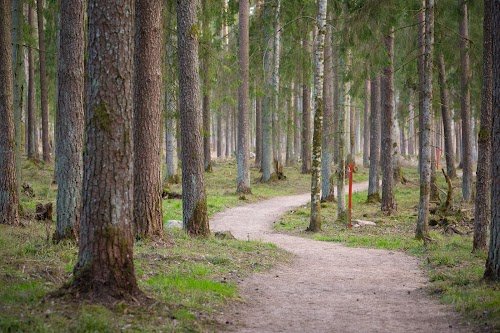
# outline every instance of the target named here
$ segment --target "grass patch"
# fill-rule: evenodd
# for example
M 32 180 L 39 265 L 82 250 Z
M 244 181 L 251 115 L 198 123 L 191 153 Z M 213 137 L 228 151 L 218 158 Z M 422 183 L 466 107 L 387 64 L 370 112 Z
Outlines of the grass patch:
M 461 203 L 461 191 L 455 190 L 454 204 L 457 209 L 454 219 L 464 235 L 447 235 L 442 227 L 431 228 L 431 237 L 434 241 L 427 246 L 414 239 L 415 227 L 418 216 L 417 212 L 419 195 L 418 175 L 414 169 L 404 168 L 403 173 L 412 183 L 398 186 L 395 191 L 398 208 L 397 215 L 387 216 L 380 211 L 380 204 L 366 204 L 367 191 L 360 192 L 353 194 L 353 219 L 369 220 L 377 223 L 376 227 L 370 226 L 350 229 L 343 223 L 337 221 L 337 204 L 327 203 L 322 205 L 321 215 L 323 223 L 321 232 L 316 234 L 306 233 L 305 230 L 309 223 L 310 213 L 309 204 L 285 215 L 275 226 L 276 230 L 303 237 L 307 237 L 322 241 L 338 242 L 347 246 L 375 248 L 402 251 L 420 257 L 431 282 L 429 292 L 439 296 L 442 302 L 450 304 L 469 320 L 489 331 L 500 330 L 500 283 L 486 283 L 482 279 L 487 254 L 479 253 L 472 253 L 472 223 L 470 219 L 474 207 Z M 438 186 L 446 191 L 447 187 L 442 176 L 438 174 Z M 460 180 L 454 180 L 455 188 L 460 188 Z

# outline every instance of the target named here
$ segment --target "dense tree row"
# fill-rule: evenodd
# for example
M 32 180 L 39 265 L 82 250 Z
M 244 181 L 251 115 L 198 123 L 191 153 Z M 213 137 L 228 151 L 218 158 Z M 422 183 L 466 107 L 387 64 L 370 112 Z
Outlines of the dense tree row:
M 344 1 L 310 0 L 200 1 L 125 0 L 87 1 L 80 0 L 36 1 L 36 5 L 20 0 L 2 1 L 0 8 L 0 223 L 19 224 L 19 189 L 23 176 L 19 167 L 24 148 L 28 159 L 39 159 L 39 152 L 46 163 L 55 157 L 55 179 L 58 183 L 56 240 L 79 239 L 79 255 L 73 287 L 84 292 L 103 293 L 115 297 L 138 292 L 133 266 L 133 238 L 152 238 L 162 236 L 161 182 L 177 182 L 182 175 L 184 229 L 192 236 L 206 236 L 210 234 L 203 174 L 212 170 L 212 160 L 236 157 L 238 170 L 235 191 L 240 194 L 251 194 L 250 153 L 255 152 L 254 165 L 261 169 L 263 182 L 280 179 L 282 164 L 299 166 L 303 174 L 311 173 L 311 218 L 308 230 L 321 230 L 320 201 L 335 201 L 335 186 L 339 220 L 347 217 L 344 188 L 347 169 L 355 169 L 356 155 L 363 155 L 363 166 L 370 168 L 368 201 L 380 204 L 380 209 L 390 215 L 398 210 L 393 188 L 402 180 L 401 159 L 419 159 L 420 197 L 416 237 L 428 242 L 429 203 L 433 196 L 441 151 L 445 158 L 447 177 L 456 178 L 456 164 L 462 167 L 462 193 L 464 202 L 473 201 L 473 168 L 477 161 L 474 250 L 486 250 L 488 226 L 492 222 L 486 276 L 500 280 L 499 226 L 497 173 L 499 125 L 497 114 L 499 41 L 497 36 L 500 5 L 492 0 L 483 3 L 464 1 Z M 161 174 L 163 155 L 166 163 L 166 175 Z

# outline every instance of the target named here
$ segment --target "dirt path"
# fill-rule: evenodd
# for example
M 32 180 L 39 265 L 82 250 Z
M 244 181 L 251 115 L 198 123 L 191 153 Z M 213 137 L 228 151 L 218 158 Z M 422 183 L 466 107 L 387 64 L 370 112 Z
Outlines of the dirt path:
M 239 239 L 261 240 L 274 243 L 295 255 L 291 265 L 283 265 L 265 273 L 254 274 L 240 283 L 240 291 L 245 301 L 227 310 L 219 319 L 230 332 L 425 332 L 470 332 L 471 328 L 459 324 L 460 318 L 447 307 L 438 303 L 422 290 L 426 283 L 426 278 L 419 268 L 417 259 L 401 253 L 382 250 L 350 248 L 335 243 L 323 242 L 280 234 L 272 231 L 271 226 L 284 213 L 309 201 L 310 194 L 275 198 L 261 202 L 229 209 L 215 215 L 211 221 L 213 230 L 229 230 Z M 354 190 L 366 189 L 367 183 L 354 184 Z

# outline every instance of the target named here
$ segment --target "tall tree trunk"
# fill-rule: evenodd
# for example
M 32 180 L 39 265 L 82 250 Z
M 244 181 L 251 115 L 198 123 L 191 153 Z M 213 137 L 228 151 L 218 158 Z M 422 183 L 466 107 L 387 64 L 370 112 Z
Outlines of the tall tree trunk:
M 121 299 L 126 298 L 130 299 L 139 292 L 134 271 L 132 226 L 133 222 L 133 143 L 132 139 L 133 97 L 134 17 L 130 15 L 134 10 L 134 1 L 124 0 L 120 2 L 120 10 L 116 11 L 116 1 L 106 0 L 90 0 L 88 6 L 88 59 L 87 72 L 88 80 L 86 104 L 86 122 L 83 189 L 83 202 L 80 231 L 78 260 L 74 270 L 73 288 L 80 294 L 88 294 L 90 298 Z
M 491 177 L 492 181 L 491 186 L 491 216 L 490 239 L 488 258 L 486 263 L 485 278 L 496 281 L 500 281 L 500 34 L 497 33 L 500 31 L 500 3 L 497 1 L 492 1 L 492 23 L 491 27 L 492 49 L 492 76 L 493 80 L 492 87 L 493 96 L 492 105 L 493 124 L 492 137 L 492 172 Z
M 280 40 L 281 33 L 279 23 L 281 4 L 281 0 L 277 0 L 274 16 L 274 27 L 273 50 L 273 76 L 272 80 L 273 88 L 273 106 L 272 108 L 273 118 L 272 122 L 273 126 L 273 148 L 276 153 L 274 155 L 274 159 L 277 159 L 280 164 L 282 164 L 282 156 L 281 133 L 281 118 L 279 115 L 279 89 L 280 79 L 279 74 L 281 41 Z
M 22 34 L 23 22 L 23 0 L 12 0 L 12 42 L 13 46 L 12 51 L 12 58 L 14 105 L 15 146 L 16 156 L 16 173 L 18 198 L 20 195 L 21 169 L 22 147 L 22 139 L 23 135 L 22 130 L 23 94 L 24 87 L 23 82 L 24 75 L 23 72 L 23 50 L 22 46 L 23 38 Z
M 426 243 L 429 239 L 428 221 L 429 219 L 430 180 L 431 164 L 431 150 L 432 148 L 430 144 L 431 128 L 432 96 L 432 70 L 433 60 L 432 56 L 434 37 L 434 0 L 425 0 L 425 24 L 424 47 L 423 75 L 424 77 L 423 108 L 422 123 L 420 126 L 421 132 L 420 193 L 419 201 L 418 218 L 416 230 L 416 239 L 423 239 Z
M 256 151 L 255 156 L 255 166 L 260 168 L 262 159 L 262 102 L 263 98 L 261 96 L 257 96 L 256 100 L 255 119 L 255 129 L 256 133 L 255 138 Z
M 408 154 L 410 157 L 414 155 L 415 129 L 414 131 L 414 120 L 415 114 L 414 116 L 413 97 L 413 89 L 409 89 L 409 103 L 408 107 L 409 111 L 409 125 L 408 146 Z
M 347 212 L 345 198 L 345 182 L 347 162 L 346 160 L 347 156 L 346 146 L 347 136 L 347 115 L 350 110 L 350 99 L 351 81 L 347 79 L 344 82 L 344 86 L 343 93 L 345 94 L 344 103 L 340 103 L 338 121 L 338 152 L 337 181 L 337 219 L 343 222 L 347 221 Z M 350 49 L 346 49 L 346 62 L 344 68 L 344 73 L 349 73 L 351 66 L 351 62 L 352 58 Z
M 36 137 L 35 93 L 35 75 L 34 71 L 35 67 L 34 62 L 34 52 L 33 47 L 28 47 L 28 96 L 27 115 L 26 119 L 28 131 L 27 145 L 28 147 L 27 151 L 27 155 L 28 159 L 38 159 L 38 147 Z M 29 5 L 28 12 L 28 20 L 32 37 L 34 37 L 33 32 L 35 28 L 34 13 L 34 9 Z
M 134 214 L 135 237 L 140 238 L 149 238 L 162 235 L 163 231 L 162 204 L 161 197 L 162 190 L 161 175 L 161 151 L 160 147 L 161 125 L 162 56 L 163 0 L 135 0 L 136 7 L 135 38 L 134 116 L 133 120 L 134 140 Z
M 200 107 L 200 100 L 198 54 L 198 42 L 196 34 L 192 34 L 192 27 L 197 24 L 197 0 L 179 1 L 177 2 L 178 42 L 179 79 L 180 93 L 181 135 L 182 146 L 181 157 L 182 155 L 183 222 L 185 230 L 192 236 L 208 236 L 210 232 L 209 228 L 204 180 L 202 136 L 200 132 L 192 129 L 202 128 L 202 115 Z
M 249 0 L 241 0 L 239 3 L 239 51 L 240 83 L 238 93 L 238 138 L 237 161 L 238 168 L 237 187 L 237 193 L 242 194 L 251 193 L 250 186 L 250 169 L 249 154 L 250 150 L 249 137 L 249 109 L 248 105 L 249 95 L 249 6 L 250 8 Z
M 14 103 L 13 88 L 12 61 L 12 46 L 11 27 L 12 21 L 11 0 L 0 0 L 0 120 L 0 157 L 0 224 L 9 224 L 16 225 L 20 223 L 19 214 L 19 198 L 17 189 L 16 168 L 15 137 L 14 116 L 13 101 Z
M 309 36 L 309 32 L 307 32 L 303 39 L 304 59 L 305 59 L 303 71 L 302 92 L 303 97 L 302 102 L 303 121 L 302 122 L 302 167 L 301 171 L 303 175 L 311 172 L 311 113 L 310 100 L 311 96 L 310 87 L 309 66 L 311 49 Z
M 294 153 L 293 164 L 298 164 L 301 152 L 300 146 L 301 140 L 300 135 L 301 137 L 300 126 L 300 92 L 299 94 L 300 88 L 300 80 L 298 77 L 295 82 L 294 88 L 292 92 L 293 99 L 295 100 L 295 106 L 293 111 L 294 113 L 294 124 L 293 128 L 294 136 L 294 141 L 293 145 L 294 149 Z
M 468 15 L 467 0 L 461 0 L 460 8 L 461 16 L 459 24 L 460 44 L 461 72 L 461 99 L 462 139 L 462 166 L 463 170 L 462 183 L 462 190 L 463 200 L 469 203 L 472 199 L 472 181 L 473 177 L 472 148 L 471 111 L 470 100 L 470 71 L 469 48 Z
M 370 158 L 369 181 L 367 202 L 380 202 L 379 179 L 380 149 L 381 140 L 380 137 L 381 133 L 380 118 L 380 110 L 381 106 L 380 95 L 380 76 L 377 76 L 371 80 L 371 97 L 370 130 Z
M 458 168 L 462 168 L 462 159 L 461 157 L 462 153 L 462 149 L 461 145 L 462 141 L 461 130 L 461 123 L 459 122 L 455 122 L 455 151 L 456 161 L 459 161 L 459 165 Z
M 60 4 L 60 39 L 58 57 L 58 89 L 56 135 L 56 178 L 58 186 L 57 197 L 57 222 L 54 240 L 73 239 L 77 238 L 80 224 L 80 215 L 82 196 L 83 162 L 84 96 L 84 48 L 85 44 L 84 31 L 84 2 L 80 0 L 62 0 Z
M 202 97 L 203 132 L 204 162 L 204 168 L 206 172 L 212 172 L 211 151 L 210 140 L 211 136 L 210 121 L 210 95 L 211 91 L 210 78 L 210 57 L 211 41 L 210 18 L 207 12 L 207 0 L 202 0 L 202 22 L 203 30 L 202 34 L 203 42 L 203 48 L 201 52 L 202 74 L 201 74 L 203 82 Z
M 444 131 L 445 151 L 445 155 L 447 168 L 447 172 L 448 176 L 452 179 L 456 177 L 455 158 L 452 136 L 452 131 L 451 124 L 452 120 L 448 108 L 448 95 L 446 87 L 446 73 L 445 68 L 444 57 L 441 52 L 438 59 L 438 76 L 440 89 L 441 105 L 441 111 L 443 123 Z
M 318 31 L 315 52 L 314 90 L 314 106 L 315 110 L 314 119 L 313 147 L 312 160 L 311 202 L 310 224 L 307 229 L 308 231 L 317 232 L 321 230 L 321 218 L 320 211 L 321 205 L 320 201 L 321 181 L 322 136 L 323 122 L 324 97 L 323 94 L 325 45 L 326 23 L 327 0 L 318 0 L 318 6 L 317 27 Z
M 166 77 L 171 79 L 166 81 L 165 98 L 165 114 L 166 119 L 165 124 L 166 146 L 166 181 L 170 183 L 179 183 L 178 164 L 178 151 L 177 147 L 178 127 L 178 121 L 179 115 L 177 105 L 177 99 L 176 72 L 174 65 L 175 32 L 173 32 L 175 15 L 173 2 L 171 0 L 167 15 L 167 21 L 166 25 L 169 30 L 166 42 Z
M 43 13 L 43 0 L 37 0 L 37 8 L 38 30 L 39 54 L 40 78 L 41 113 L 42 117 L 42 143 L 43 159 L 46 163 L 50 161 L 49 127 L 48 120 L 48 88 L 46 68 L 46 54 L 44 36 L 44 26 L 43 22 L 44 18 Z
M 425 49 L 424 45 L 425 25 L 425 13 L 422 9 L 417 15 L 418 31 L 418 48 L 417 61 L 418 83 L 418 113 L 419 111 L 418 120 L 419 127 L 418 130 L 418 167 L 420 171 L 422 159 L 421 157 L 422 139 L 422 128 L 424 109 L 423 111 L 424 91 L 424 55 Z M 425 8 L 425 0 L 421 0 L 424 8 Z
M 487 229 L 491 219 L 491 159 L 492 149 L 491 144 L 492 114 L 492 82 L 493 84 L 492 69 L 493 56 L 492 49 L 492 0 L 484 0 L 483 40 L 483 75 L 482 94 L 481 117 L 478 145 L 478 159 L 476 177 L 476 188 L 474 224 L 473 251 L 480 250 L 485 251 L 487 248 Z
M 339 113 L 341 107 L 339 103 L 340 95 L 339 90 L 339 68 L 338 49 L 338 45 L 334 42 L 337 40 L 333 37 L 332 44 L 332 55 L 333 77 L 333 116 L 334 140 L 335 144 L 333 150 L 333 163 L 336 164 L 338 163 L 338 147 L 339 147 L 337 143 L 339 139 L 339 135 L 338 131 L 339 125 Z
M 365 97 L 364 118 L 363 141 L 363 165 L 365 168 L 369 167 L 370 145 L 370 130 L 369 126 L 370 108 L 371 86 L 371 81 L 366 79 L 365 84 Z
M 287 123 L 286 146 L 286 157 L 285 162 L 288 167 L 294 164 L 293 145 L 294 136 L 293 138 L 294 114 L 294 99 L 295 97 L 293 92 L 294 90 L 294 82 L 292 81 L 290 89 L 291 90 L 288 103 L 286 110 L 287 110 Z
M 324 53 L 324 72 L 323 95 L 324 102 L 323 115 L 322 151 L 322 155 L 321 178 L 322 182 L 321 189 L 321 201 L 334 201 L 334 188 L 332 170 L 334 143 L 334 134 L 335 132 L 333 120 L 333 98 L 332 94 L 333 84 L 332 39 L 332 29 L 331 25 L 327 25 L 326 31 Z M 329 17 L 331 22 L 331 14 Z
M 394 86 L 393 65 L 394 43 L 394 38 L 393 27 L 390 33 L 384 39 L 384 44 L 390 59 L 390 64 L 383 69 L 383 74 L 381 82 L 381 90 L 383 105 L 382 103 L 381 122 L 382 126 L 381 131 L 381 163 L 383 176 L 382 179 L 382 191 L 381 210 L 390 214 L 397 209 L 394 193 L 394 184 L 393 143 L 394 119 Z
M 224 155 L 223 146 L 223 138 L 222 119 L 222 114 L 221 110 L 219 110 L 216 115 L 217 127 L 217 157 L 221 159 Z
M 353 101 L 351 100 L 350 108 L 349 113 L 350 111 L 349 118 L 349 153 L 348 164 L 356 165 L 355 158 L 355 131 L 356 111 L 355 106 Z

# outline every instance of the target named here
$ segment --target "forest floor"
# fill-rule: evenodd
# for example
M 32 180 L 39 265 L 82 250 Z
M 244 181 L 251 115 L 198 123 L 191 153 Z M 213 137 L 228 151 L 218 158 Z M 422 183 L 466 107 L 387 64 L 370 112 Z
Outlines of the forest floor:
M 272 230 L 273 226 L 286 212 L 305 204 L 311 199 L 309 194 L 276 198 L 229 209 L 214 215 L 211 221 L 214 230 L 228 230 L 239 240 L 257 240 L 273 243 L 293 254 L 295 258 L 288 264 L 279 266 L 269 271 L 252 275 L 242 280 L 239 286 L 243 301 L 228 307 L 218 317 L 219 329 L 233 332 L 468 332 L 473 331 L 450 306 L 440 304 L 437 299 L 431 296 L 426 288 L 428 278 L 420 268 L 418 258 L 399 252 L 385 250 L 347 247 L 336 243 L 320 241 L 278 233 Z M 366 189 L 367 183 L 354 184 L 354 192 Z

